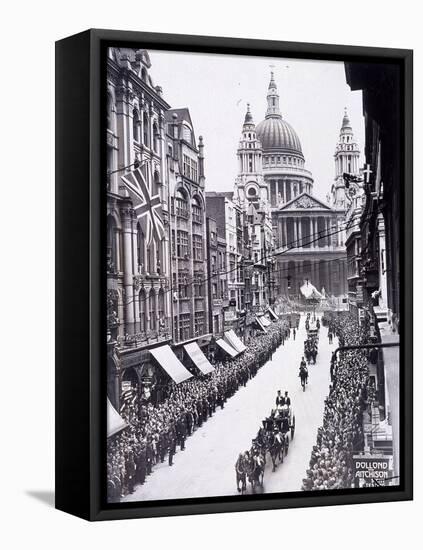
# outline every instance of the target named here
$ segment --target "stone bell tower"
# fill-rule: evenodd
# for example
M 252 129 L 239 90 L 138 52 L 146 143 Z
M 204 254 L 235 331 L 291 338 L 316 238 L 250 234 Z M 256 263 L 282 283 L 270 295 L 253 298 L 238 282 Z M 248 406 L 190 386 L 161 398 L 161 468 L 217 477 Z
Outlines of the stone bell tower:
M 346 107 L 340 131 L 339 140 L 336 146 L 334 157 L 335 159 L 335 180 L 332 186 L 332 194 L 334 206 L 338 208 L 342 208 L 346 209 L 348 202 L 345 189 L 344 174 L 345 173 L 355 176 L 359 176 L 359 163 L 360 151 L 357 143 L 355 140 L 349 117 L 348 116 Z
M 238 164 L 238 175 L 235 182 L 235 195 L 243 209 L 247 209 L 248 205 L 252 202 L 260 210 L 269 210 L 268 197 L 268 188 L 263 176 L 262 161 L 262 149 L 260 141 L 257 137 L 256 130 L 249 104 L 247 104 L 247 110 L 244 121 L 240 140 L 237 152 Z

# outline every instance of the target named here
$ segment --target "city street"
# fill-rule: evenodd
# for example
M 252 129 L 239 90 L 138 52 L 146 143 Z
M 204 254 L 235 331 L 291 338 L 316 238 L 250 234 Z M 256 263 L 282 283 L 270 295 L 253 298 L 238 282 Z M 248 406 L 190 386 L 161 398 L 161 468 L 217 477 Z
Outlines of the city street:
M 122 501 L 130 501 L 213 496 L 237 494 L 234 468 L 239 452 L 249 449 L 262 421 L 274 406 L 277 390 L 289 392 L 296 419 L 296 433 L 283 464 L 279 465 L 276 472 L 272 473 L 269 457 L 264 478 L 264 492 L 283 492 L 300 490 L 310 458 L 312 447 L 315 443 L 317 430 L 322 422 L 324 400 L 327 395 L 330 381 L 329 369 L 331 353 L 336 348 L 337 339 L 329 346 L 326 327 L 320 329 L 319 352 L 316 365 L 309 366 L 309 383 L 304 393 L 301 388 L 298 372 L 306 335 L 303 314 L 295 341 L 292 337 L 274 353 L 273 359 L 260 369 L 256 377 L 249 381 L 246 387 L 241 387 L 226 404 L 223 410 L 219 408 L 213 416 L 186 441 L 186 450 L 177 452 L 172 468 L 165 462 L 154 467 L 153 472 L 142 486 L 138 486 L 133 494 L 126 496 Z M 252 492 L 249 485 L 248 493 Z

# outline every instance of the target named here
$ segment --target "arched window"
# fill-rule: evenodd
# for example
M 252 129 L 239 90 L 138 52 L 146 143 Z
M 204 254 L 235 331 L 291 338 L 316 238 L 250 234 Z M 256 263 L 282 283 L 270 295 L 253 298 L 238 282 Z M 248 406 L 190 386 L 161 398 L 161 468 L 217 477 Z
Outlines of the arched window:
M 107 93 L 107 128 L 113 132 L 114 130 L 114 117 L 113 102 L 113 98 L 111 93 Z
M 144 112 L 143 115 L 143 144 L 148 147 L 149 147 L 150 143 L 149 138 L 149 118 L 146 112 Z
M 198 197 L 193 197 L 192 202 L 192 221 L 196 223 L 201 224 L 203 223 L 203 212 L 200 200 Z
M 153 127 L 153 148 L 154 152 L 158 153 L 159 151 L 159 138 L 160 136 L 158 126 L 156 122 L 154 122 Z
M 139 142 L 140 140 L 140 119 L 138 111 L 135 108 L 133 111 L 133 137 L 134 141 Z
M 185 192 L 181 189 L 178 189 L 176 193 L 176 215 L 183 218 L 187 219 L 189 217 L 188 208 L 188 204 Z
M 150 326 L 150 330 L 155 330 L 156 328 L 156 319 L 155 298 L 155 293 L 154 289 L 151 289 L 149 295 L 149 308 Z
M 158 295 L 158 312 L 159 318 L 161 322 L 164 322 L 165 314 L 165 305 L 164 292 L 163 288 L 160 288 Z
M 187 125 L 183 125 L 182 132 L 182 139 L 191 144 L 191 130 Z
M 153 192 L 153 194 L 160 194 L 160 183 L 161 183 L 159 171 L 157 170 L 155 170 L 153 178 L 154 187 Z
M 117 231 L 115 219 L 110 214 L 107 218 L 107 271 L 110 273 L 115 273 L 118 267 L 117 248 Z
M 140 328 L 141 332 L 146 331 L 147 326 L 146 319 L 147 304 L 146 303 L 146 295 L 144 289 L 141 289 L 139 293 L 139 300 L 140 322 Z

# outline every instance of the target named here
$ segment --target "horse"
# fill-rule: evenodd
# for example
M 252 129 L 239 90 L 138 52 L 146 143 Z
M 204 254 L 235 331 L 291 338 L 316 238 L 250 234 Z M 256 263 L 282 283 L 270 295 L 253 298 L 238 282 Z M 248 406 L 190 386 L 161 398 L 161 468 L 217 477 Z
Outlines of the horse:
M 272 469 L 273 473 L 277 467 L 277 461 L 283 462 L 284 453 L 283 440 L 284 439 L 283 435 L 278 432 L 277 434 L 269 433 L 268 438 L 268 442 L 267 446 L 272 462 L 273 467 Z
M 303 391 L 305 391 L 305 387 L 308 382 L 308 372 L 306 368 L 302 366 L 300 368 L 299 376 L 301 380 L 301 384 L 303 389 Z
M 249 461 L 247 477 L 251 485 L 252 491 L 254 493 L 257 486 L 263 487 L 264 469 L 264 461 L 262 455 L 252 455 Z
M 246 491 L 247 485 L 248 459 L 244 455 L 240 454 L 237 461 L 235 465 L 237 490 L 239 493 L 240 491 L 242 495 Z M 241 489 L 239 486 L 241 482 Z

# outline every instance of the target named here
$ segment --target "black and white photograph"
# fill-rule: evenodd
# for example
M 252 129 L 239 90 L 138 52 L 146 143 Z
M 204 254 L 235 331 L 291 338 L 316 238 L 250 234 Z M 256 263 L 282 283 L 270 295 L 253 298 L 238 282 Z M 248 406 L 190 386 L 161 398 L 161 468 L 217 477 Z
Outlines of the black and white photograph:
M 392 64 L 157 50 L 134 46 L 107 48 L 105 132 L 107 196 L 107 240 L 105 252 L 107 279 L 107 443 L 104 484 L 109 504 L 219 497 L 256 498 L 267 495 L 393 487 L 400 485 L 400 354 L 401 324 L 400 271 L 401 257 L 400 214 L 403 197 L 400 138 L 401 116 L 398 66 Z

